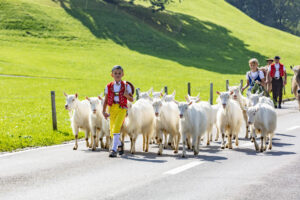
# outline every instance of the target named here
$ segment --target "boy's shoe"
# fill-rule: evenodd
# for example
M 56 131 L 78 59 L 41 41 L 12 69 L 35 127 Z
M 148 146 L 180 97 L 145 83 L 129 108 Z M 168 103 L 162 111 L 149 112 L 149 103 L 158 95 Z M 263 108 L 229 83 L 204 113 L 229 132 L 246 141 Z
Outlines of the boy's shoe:
M 277 108 L 277 105 L 273 106 L 276 108 Z
M 279 104 L 278 108 L 281 109 L 281 105 Z
M 117 152 L 116 152 L 112 150 L 111 152 L 110 150 L 109 157 L 117 157 Z
M 119 155 L 123 155 L 124 153 L 124 146 L 122 142 L 120 146 L 118 146 L 118 149 Z

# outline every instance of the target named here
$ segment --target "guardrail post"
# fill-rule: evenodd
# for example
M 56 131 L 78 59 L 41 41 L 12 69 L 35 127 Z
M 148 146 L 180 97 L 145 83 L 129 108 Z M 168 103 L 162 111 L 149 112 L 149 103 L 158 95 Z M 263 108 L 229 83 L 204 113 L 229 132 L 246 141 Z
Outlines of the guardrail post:
M 229 80 L 226 80 L 226 91 L 230 90 L 229 89 Z
M 210 104 L 213 105 L 213 84 L 211 81 L 210 86 Z
M 55 97 L 55 91 L 51 91 L 51 98 L 52 112 L 52 116 L 53 130 L 57 130 L 57 123 L 56 112 Z

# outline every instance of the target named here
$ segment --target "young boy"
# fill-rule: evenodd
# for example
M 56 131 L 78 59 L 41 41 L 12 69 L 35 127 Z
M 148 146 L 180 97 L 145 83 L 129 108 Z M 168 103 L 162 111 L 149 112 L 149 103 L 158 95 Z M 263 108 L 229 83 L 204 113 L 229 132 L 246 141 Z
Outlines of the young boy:
M 127 100 L 131 102 L 134 100 L 132 96 L 133 92 L 131 86 L 127 83 L 121 80 L 124 75 L 124 72 L 121 66 L 118 65 L 113 67 L 111 75 L 114 79 L 114 81 L 108 84 L 105 89 L 105 99 L 103 107 L 103 115 L 106 119 L 110 116 L 110 132 L 113 139 L 113 143 L 112 148 L 109 154 L 109 157 L 117 157 L 117 148 L 120 147 L 119 154 L 122 155 L 123 153 L 123 146 L 120 140 L 120 132 L 121 128 L 126 116 L 127 108 Z M 105 111 L 108 105 L 108 113 Z

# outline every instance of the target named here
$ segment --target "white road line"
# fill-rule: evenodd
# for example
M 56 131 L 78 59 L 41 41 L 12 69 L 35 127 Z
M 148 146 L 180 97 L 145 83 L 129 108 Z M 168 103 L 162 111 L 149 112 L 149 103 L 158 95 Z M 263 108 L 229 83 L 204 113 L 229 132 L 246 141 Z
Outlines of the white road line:
M 1 155 L 0 154 L 0 158 L 14 155 L 19 154 L 25 153 L 28 152 L 40 150 L 47 149 L 55 148 L 60 147 L 72 145 L 74 145 L 74 143 L 69 143 L 65 144 L 55 145 L 51 146 L 41 147 L 25 150 L 21 150 L 17 152 L 6 153 Z M 86 141 L 79 141 L 78 144 L 85 142 Z
M 189 169 L 198 165 L 205 163 L 204 161 L 195 161 L 191 162 L 182 166 L 175 168 L 164 173 L 165 174 L 170 175 L 174 175 Z
M 300 126 L 294 126 L 292 127 L 287 129 L 286 131 L 290 131 L 300 128 Z

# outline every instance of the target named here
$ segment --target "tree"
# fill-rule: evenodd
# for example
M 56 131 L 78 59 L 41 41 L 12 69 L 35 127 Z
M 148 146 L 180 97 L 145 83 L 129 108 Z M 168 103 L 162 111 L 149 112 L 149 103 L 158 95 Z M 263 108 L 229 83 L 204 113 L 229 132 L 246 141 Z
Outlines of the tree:
M 248 15 L 258 21 L 264 24 L 298 35 L 300 35 L 300 0 L 226 0 L 230 3 L 247 14 Z

